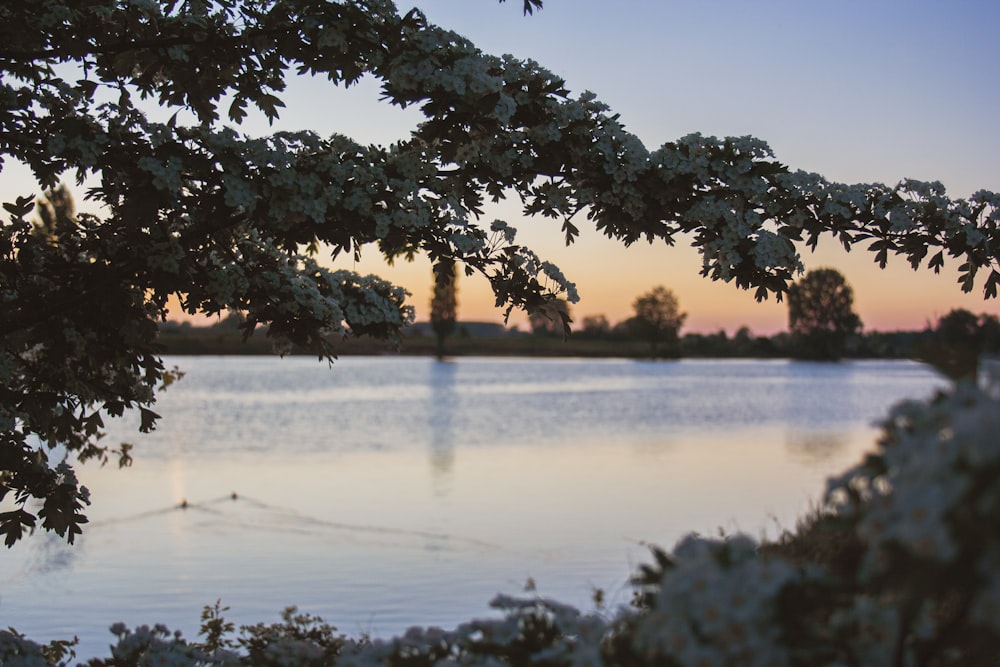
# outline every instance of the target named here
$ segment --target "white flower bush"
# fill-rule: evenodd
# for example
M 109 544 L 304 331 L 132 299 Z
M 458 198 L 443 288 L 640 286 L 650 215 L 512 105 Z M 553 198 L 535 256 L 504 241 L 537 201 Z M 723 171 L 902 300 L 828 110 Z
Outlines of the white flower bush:
M 632 645 L 637 653 L 651 663 L 657 659 L 671 659 L 683 665 L 791 665 L 791 650 L 784 641 L 778 602 L 780 592 L 803 579 L 803 573 L 781 558 L 763 559 L 757 557 L 757 544 L 747 536 L 739 535 L 727 540 L 708 540 L 695 536 L 686 537 L 674 548 L 668 570 L 664 571 L 658 586 L 653 589 L 650 608 L 637 623 Z

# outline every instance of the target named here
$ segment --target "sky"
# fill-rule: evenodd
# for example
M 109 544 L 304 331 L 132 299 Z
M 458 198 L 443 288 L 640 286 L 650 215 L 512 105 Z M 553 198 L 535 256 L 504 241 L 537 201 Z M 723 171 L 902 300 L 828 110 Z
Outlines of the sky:
M 781 162 L 846 183 L 878 181 L 893 184 L 904 178 L 942 181 L 951 195 L 965 197 L 980 189 L 1000 189 L 1000 132 L 998 128 L 1000 53 L 994 48 L 1000 5 L 994 2 L 928 2 L 848 1 L 833 3 L 789 1 L 546 0 L 543 11 L 523 17 L 519 0 L 425 0 L 418 5 L 432 22 L 464 35 L 486 52 L 529 58 L 565 78 L 572 93 L 593 90 L 650 149 L 693 132 L 719 136 L 753 135 L 768 142 Z M 554 220 L 524 220 L 515 204 L 487 214 L 508 220 L 540 255 L 555 262 L 578 287 L 582 300 L 571 309 L 576 320 L 602 313 L 613 323 L 629 317 L 634 299 L 658 284 L 673 289 L 688 317 L 684 331 L 733 331 L 745 324 L 756 333 L 769 334 L 787 328 L 787 304 L 755 301 L 751 293 L 699 276 L 700 257 L 683 239 L 674 247 L 641 244 L 626 248 L 589 229 L 568 249 Z M 881 271 L 866 251 L 843 252 L 831 241 L 814 254 L 804 249 L 805 268 L 836 267 L 854 288 L 856 308 L 868 330 L 916 329 L 957 307 L 1000 315 L 1000 303 L 984 301 L 980 291 L 964 295 L 956 283 L 955 262 L 939 276 L 927 270 L 915 272 L 900 258 Z M 419 320 L 427 316 L 431 269 L 424 261 L 384 271 L 371 252 L 358 268 L 382 273 L 410 289 Z M 320 121 L 344 128 L 354 122 L 331 93 L 329 106 L 320 98 L 284 114 L 291 128 L 315 128 Z M 459 288 L 459 316 L 463 319 L 500 319 L 485 279 L 462 278 Z M 384 108 L 358 119 L 354 138 L 375 141 L 420 119 L 418 114 Z M 378 96 L 374 86 L 352 92 L 352 102 Z
M 532 59 L 562 77 L 573 94 L 592 90 L 650 150 L 692 132 L 720 136 L 753 135 L 769 143 L 779 162 L 842 182 L 897 182 L 904 178 L 943 182 L 951 196 L 967 197 L 979 189 L 1000 189 L 1000 134 L 995 117 L 1000 106 L 1000 52 L 995 47 L 1000 5 L 992 0 L 802 2 L 798 0 L 629 0 L 546 0 L 543 11 L 523 17 L 520 0 L 422 0 L 418 4 L 431 22 L 464 35 L 484 51 Z M 555 262 L 577 286 L 582 300 L 571 308 L 575 320 L 602 313 L 613 323 L 629 317 L 636 297 L 659 284 L 674 290 L 687 317 L 684 332 L 734 331 L 744 324 L 757 334 L 772 334 L 787 327 L 787 305 L 773 300 L 759 304 L 749 292 L 699 276 L 700 258 L 683 237 L 675 247 L 641 244 L 627 248 L 596 233 L 581 217 L 582 238 L 567 249 L 557 221 L 523 219 L 516 202 L 487 211 L 488 218 L 501 217 L 519 229 L 519 237 L 544 258 Z M 856 309 L 868 330 L 919 329 L 956 307 L 1000 315 L 1000 303 L 984 300 L 979 285 L 971 295 L 960 292 L 953 260 L 939 276 L 925 269 L 915 272 L 899 257 L 881 271 L 862 247 L 847 254 L 830 240 L 815 253 L 802 249 L 805 268 L 834 267 L 841 271 L 854 289 Z M 421 118 L 415 109 L 401 110 L 379 102 L 379 88 L 369 81 L 345 91 L 320 80 L 294 80 L 283 96 L 287 107 L 270 131 L 263 119 L 251 119 L 244 129 L 250 133 L 308 129 L 324 135 L 337 131 L 365 143 L 384 144 L 406 136 Z M 424 260 L 385 267 L 373 247 L 350 269 L 382 275 L 410 289 L 418 320 L 427 318 L 431 281 L 430 264 Z M 501 321 L 486 279 L 462 277 L 459 286 L 459 319 Z M 510 323 L 524 326 L 525 316 L 515 313 Z M 403 13 L 413 2 L 396 2 Z

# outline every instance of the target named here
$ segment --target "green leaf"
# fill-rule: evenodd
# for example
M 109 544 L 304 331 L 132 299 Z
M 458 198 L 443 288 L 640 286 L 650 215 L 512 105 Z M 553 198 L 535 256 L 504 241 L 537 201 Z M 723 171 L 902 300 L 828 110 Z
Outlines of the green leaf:
M 238 123 L 245 119 L 247 115 L 246 108 L 246 100 L 238 95 L 231 104 L 229 108 L 228 115 L 231 120 Z
M 140 431 L 145 433 L 154 430 L 156 420 L 160 419 L 160 415 L 149 409 L 140 407 Z
M 564 232 L 566 245 L 571 245 L 579 235 L 579 229 L 567 219 L 564 219 L 562 226 L 562 231 Z
M 85 79 L 77 80 L 77 85 L 83 95 L 89 99 L 92 99 L 97 88 L 97 82 Z
M 284 102 L 278 97 L 269 94 L 265 94 L 255 99 L 255 103 L 268 119 L 269 123 L 278 118 L 278 114 L 277 109 L 285 106 Z
M 13 215 L 19 217 L 23 217 L 31 213 L 34 208 L 34 195 L 24 197 L 18 197 L 14 203 L 5 202 L 3 205 L 4 209 Z
M 4 541 L 5 545 L 9 548 L 24 536 L 24 528 L 33 529 L 36 523 L 35 517 L 29 513 L 23 510 L 15 510 L 7 512 L 0 513 L 0 534 L 5 534 Z
M 993 270 L 987 280 L 984 289 L 985 298 L 995 298 L 997 295 L 997 291 L 998 283 L 1000 283 L 1000 274 L 995 270 Z
M 928 268 L 932 269 L 935 273 L 939 273 L 944 264 L 944 260 L 943 251 L 939 251 L 929 260 L 928 264 Z

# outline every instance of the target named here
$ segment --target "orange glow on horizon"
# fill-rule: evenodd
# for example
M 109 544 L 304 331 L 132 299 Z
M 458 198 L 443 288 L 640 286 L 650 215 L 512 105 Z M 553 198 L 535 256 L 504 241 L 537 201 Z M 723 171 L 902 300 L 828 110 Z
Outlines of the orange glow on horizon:
M 713 333 L 722 329 L 731 335 L 743 325 L 758 335 L 771 335 L 787 329 L 787 304 L 771 298 L 758 304 L 751 291 L 740 290 L 733 285 L 709 280 L 700 276 L 701 259 L 695 250 L 680 243 L 675 247 L 636 245 L 626 249 L 619 243 L 592 233 L 568 248 L 547 238 L 534 245 L 541 256 L 553 260 L 578 287 L 582 300 L 570 308 L 577 326 L 588 315 L 604 315 L 613 324 L 631 317 L 634 298 L 657 285 L 665 285 L 677 294 L 682 310 L 689 315 L 682 332 Z M 921 330 L 956 307 L 1000 316 L 1000 302 L 983 299 L 980 285 L 970 294 L 963 293 L 957 283 L 957 262 L 950 262 L 939 276 L 924 267 L 914 272 L 902 258 L 892 258 L 886 269 L 879 269 L 868 252 L 860 248 L 850 253 L 823 243 L 815 254 L 802 255 L 807 270 L 828 266 L 840 270 L 854 290 L 855 306 L 867 331 Z M 388 266 L 372 248 L 358 264 L 338 262 L 338 267 L 381 276 L 407 289 L 418 321 L 427 319 L 431 294 L 431 266 L 425 257 Z M 459 276 L 458 307 L 459 320 L 503 322 L 503 309 L 497 308 L 488 282 L 483 276 Z M 220 318 L 181 314 L 175 300 L 171 318 L 198 326 L 211 325 Z M 507 325 L 527 330 L 527 315 L 514 310 Z

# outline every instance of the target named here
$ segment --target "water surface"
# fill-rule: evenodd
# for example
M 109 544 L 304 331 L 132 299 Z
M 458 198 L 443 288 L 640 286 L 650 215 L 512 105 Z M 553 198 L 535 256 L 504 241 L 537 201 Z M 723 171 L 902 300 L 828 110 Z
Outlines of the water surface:
M 91 523 L 73 548 L 48 535 L 37 535 L 0 556 L 0 627 L 13 626 L 38 641 L 80 635 L 82 657 L 106 653 L 110 623 L 164 623 L 193 637 L 202 607 L 220 598 L 236 624 L 275 620 L 287 604 L 321 616 L 348 634 L 396 635 L 412 624 L 449 626 L 491 613 L 486 603 L 497 593 L 518 593 L 531 578 L 541 594 L 589 608 L 594 589 L 600 588 L 611 606 L 629 601 L 628 575 L 653 543 L 668 547 L 686 532 L 745 531 L 755 535 L 791 526 L 819 495 L 826 477 L 855 462 L 875 439 L 874 421 L 899 399 L 927 397 L 943 380 L 920 364 L 899 361 L 828 364 L 752 360 L 653 362 L 610 360 L 462 358 L 451 362 L 396 357 L 344 357 L 332 367 L 306 358 L 188 357 L 169 359 L 188 374 L 164 393 L 156 409 L 164 416 L 157 432 L 140 437 L 129 419 L 113 424 L 108 439 L 135 443 L 135 464 L 128 470 L 84 466 L 80 478 L 92 491 Z

